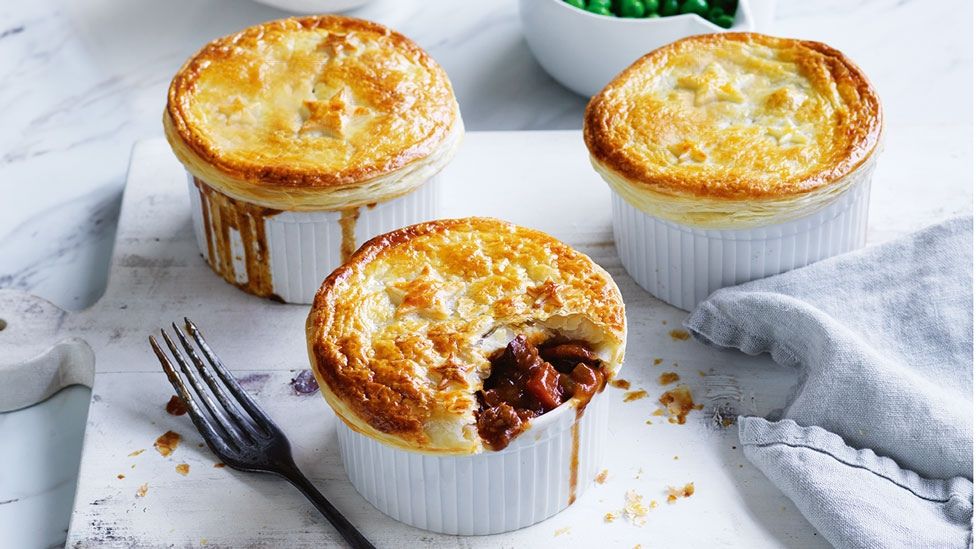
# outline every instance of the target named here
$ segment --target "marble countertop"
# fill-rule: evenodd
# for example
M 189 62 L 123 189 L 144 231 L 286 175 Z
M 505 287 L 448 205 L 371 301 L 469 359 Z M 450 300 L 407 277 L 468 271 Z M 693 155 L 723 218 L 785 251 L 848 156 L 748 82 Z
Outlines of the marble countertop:
M 181 63 L 208 40 L 258 22 L 288 14 L 244 0 L 127 0 L 80 0 L 69 2 L 41 1 L 9 3 L 0 9 L 0 113 L 0 287 L 32 292 L 68 309 L 82 309 L 94 303 L 104 290 L 129 153 L 134 141 L 161 134 L 160 116 L 167 84 Z M 921 189 L 938 177 L 949 191 L 927 199 L 942 201 L 944 215 L 971 211 L 972 159 L 972 4 L 966 0 L 933 3 L 920 0 L 853 2 L 847 0 L 783 1 L 779 5 L 771 33 L 826 41 L 854 58 L 876 85 L 884 102 L 886 123 L 901 134 L 888 136 L 890 148 L 908 155 L 914 149 L 927 151 L 915 164 Z M 449 0 L 379 0 L 354 14 L 390 25 L 416 40 L 444 66 L 453 81 L 467 130 L 579 129 L 585 100 L 557 85 L 534 61 L 521 34 L 516 1 L 460 2 Z M 88 398 L 88 389 L 71 388 L 37 406 L 0 417 L 0 536 L 14 547 L 46 547 L 64 542 Z M 901 212 L 871 212 L 875 239 L 884 237 L 885 217 Z

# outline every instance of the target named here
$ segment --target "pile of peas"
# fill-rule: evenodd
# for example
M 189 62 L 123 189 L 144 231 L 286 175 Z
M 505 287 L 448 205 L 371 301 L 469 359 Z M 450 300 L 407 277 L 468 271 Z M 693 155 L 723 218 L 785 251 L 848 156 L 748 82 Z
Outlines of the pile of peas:
M 737 0 L 564 0 L 568 5 L 600 15 L 633 18 L 656 18 L 689 13 L 696 14 L 723 28 L 730 28 L 734 21 L 733 17 L 737 7 Z

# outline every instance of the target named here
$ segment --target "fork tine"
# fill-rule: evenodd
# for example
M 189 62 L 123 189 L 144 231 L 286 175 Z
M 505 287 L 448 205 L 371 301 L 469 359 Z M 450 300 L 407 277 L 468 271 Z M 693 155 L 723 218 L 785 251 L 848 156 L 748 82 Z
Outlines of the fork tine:
M 192 422 L 215 453 L 227 452 L 229 449 L 223 438 L 216 432 L 213 425 L 202 412 L 163 350 L 153 336 L 149 336 L 149 342 L 171 384 L 187 408 Z
M 185 358 L 173 341 L 165 331 L 161 329 L 161 335 L 184 375 L 189 381 L 211 415 L 216 421 L 216 425 L 224 435 L 224 440 L 234 447 L 239 448 L 243 447 L 242 434 L 231 423 L 213 401 L 198 379 L 196 375 L 189 367 Z
M 184 318 L 187 329 L 209 362 L 231 392 L 242 406 L 258 424 L 267 430 L 278 428 L 271 419 L 254 401 L 251 397 L 239 384 L 234 376 L 229 373 L 220 360 L 212 350 L 195 324 L 187 318 Z
M 194 349 L 192 344 L 188 340 L 182 329 L 173 322 L 172 326 L 178 338 L 206 384 L 225 410 L 233 417 L 236 426 L 244 430 L 253 441 L 262 435 L 255 428 L 254 424 L 243 417 L 238 406 L 230 401 L 221 383 L 216 380 Z

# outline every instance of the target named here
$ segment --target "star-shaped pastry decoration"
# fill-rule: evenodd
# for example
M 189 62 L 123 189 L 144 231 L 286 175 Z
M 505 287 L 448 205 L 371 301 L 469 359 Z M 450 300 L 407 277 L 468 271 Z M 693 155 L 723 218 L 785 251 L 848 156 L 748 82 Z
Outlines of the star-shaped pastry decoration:
M 707 159 L 707 154 L 696 143 L 686 140 L 681 142 L 668 146 L 669 151 L 675 156 L 677 162 L 681 163 L 689 161 L 702 162 Z
M 239 96 L 235 96 L 228 102 L 221 105 L 217 108 L 217 112 L 224 117 L 226 122 L 254 121 L 253 116 L 248 109 L 246 104 Z
M 331 32 L 317 45 L 317 49 L 325 52 L 332 58 L 348 55 L 357 51 L 360 42 L 353 33 L 347 34 L 343 33 Z
M 677 79 L 677 87 L 690 90 L 695 94 L 694 102 L 695 106 L 700 106 L 717 101 L 728 101 L 738 103 L 744 101 L 744 95 L 734 86 L 727 73 L 719 63 L 710 63 L 700 74 L 682 76 Z
M 766 128 L 766 134 L 774 139 L 780 145 L 804 144 L 809 141 L 808 137 L 802 132 L 801 128 L 790 123 L 777 126 L 771 126 Z
M 350 124 L 354 117 L 367 115 L 370 111 L 364 107 L 354 105 L 346 88 L 341 88 L 327 100 L 305 100 L 303 104 L 308 113 L 301 126 L 300 133 L 304 134 L 312 132 L 317 132 L 329 137 L 344 138 Z

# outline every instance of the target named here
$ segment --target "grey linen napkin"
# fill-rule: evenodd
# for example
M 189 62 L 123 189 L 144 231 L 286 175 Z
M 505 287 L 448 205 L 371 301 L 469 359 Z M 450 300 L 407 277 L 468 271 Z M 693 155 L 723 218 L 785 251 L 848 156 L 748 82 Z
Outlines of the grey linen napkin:
M 702 342 L 718 347 L 738 349 L 749 354 L 769 353 L 777 364 L 799 371 L 799 382 L 783 411 L 770 418 L 739 417 L 739 435 L 746 457 L 780 488 L 828 541 L 839 547 L 972 547 L 973 477 L 973 414 L 972 217 L 955 218 L 894 241 L 830 259 L 783 274 L 715 292 L 693 312 L 684 325 Z

